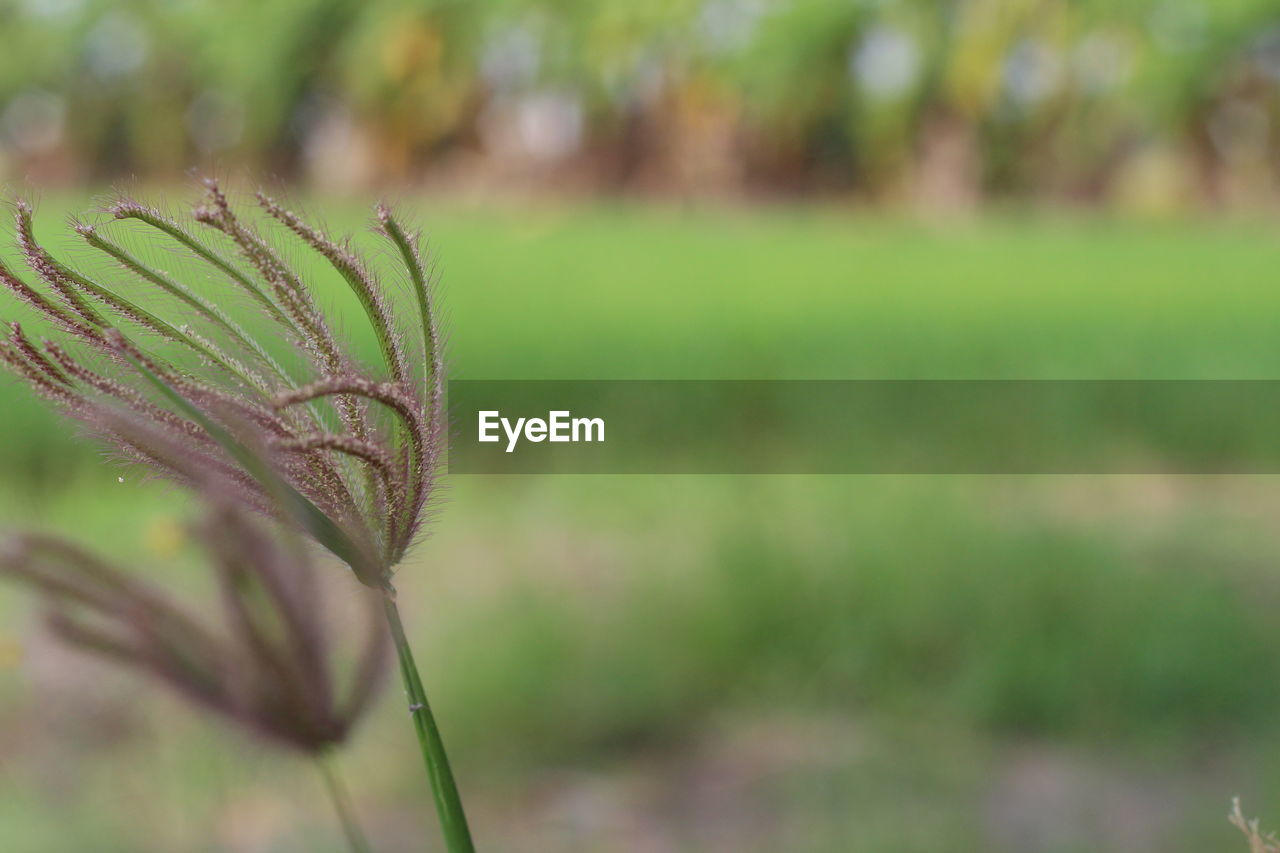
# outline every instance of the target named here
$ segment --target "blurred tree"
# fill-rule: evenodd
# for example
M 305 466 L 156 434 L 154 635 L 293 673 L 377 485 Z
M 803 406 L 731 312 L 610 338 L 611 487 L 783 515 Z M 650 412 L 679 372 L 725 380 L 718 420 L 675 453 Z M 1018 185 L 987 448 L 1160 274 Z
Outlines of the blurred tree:
M 238 165 L 353 186 L 464 169 L 562 178 L 573 173 L 594 186 L 695 191 L 840 192 L 880 199 L 913 198 L 926 207 L 966 209 L 986 197 L 1031 197 L 1102 202 L 1124 196 L 1140 180 L 1193 185 L 1199 197 L 1223 203 L 1258 203 L 1276 183 L 1280 10 L 1265 0 L 941 0 L 663 0 L 642 4 L 613 0 L 499 0 L 483 4 L 444 0 L 296 0 L 266 4 L 241 0 L 131 0 L 11 0 L 0 8 L 7 49 L 0 57 L 0 171 L 69 180 L 134 173 L 164 177 L 196 165 Z

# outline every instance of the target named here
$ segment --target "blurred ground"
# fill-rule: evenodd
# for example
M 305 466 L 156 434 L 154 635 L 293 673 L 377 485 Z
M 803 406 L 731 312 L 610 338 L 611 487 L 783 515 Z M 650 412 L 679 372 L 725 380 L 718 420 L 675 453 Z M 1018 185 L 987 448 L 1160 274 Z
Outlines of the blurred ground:
M 404 567 L 398 585 L 483 848 L 540 851 L 1134 851 L 1233 850 L 1238 836 L 1224 818 L 1234 793 L 1266 823 L 1280 823 L 1280 666 L 1278 480 L 1273 477 L 605 477 L 453 478 L 434 532 Z M 1280 250 L 1267 223 L 992 218 L 950 229 L 818 210 L 468 205 L 411 198 L 442 261 L 455 375 L 471 378 L 892 377 L 1280 377 L 1280 294 L 1271 281 Z M 338 850 L 315 774 L 194 716 L 158 692 L 53 648 L 37 629 L 32 604 L 5 591 L 0 696 L 0 826 L 7 850 Z M 7 381 L 0 386 L 0 519 L 75 532 L 181 587 L 189 582 L 172 495 L 106 467 Z M 342 760 L 378 850 L 421 850 L 435 843 L 432 815 L 394 684 Z M 49 195 L 41 205 L 41 232 L 52 237 L 65 210 L 88 207 L 86 197 Z M 337 224 L 358 231 L 362 212 L 341 201 L 311 200 Z M 341 304 L 341 290 L 317 270 L 316 282 Z

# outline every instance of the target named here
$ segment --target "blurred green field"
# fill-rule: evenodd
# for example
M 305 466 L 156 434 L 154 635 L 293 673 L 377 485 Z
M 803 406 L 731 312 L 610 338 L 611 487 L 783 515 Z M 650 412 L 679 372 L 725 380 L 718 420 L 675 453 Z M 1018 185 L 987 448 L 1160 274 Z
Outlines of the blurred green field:
M 483 847 L 535 851 L 1200 851 L 1237 845 L 1224 816 L 1233 793 L 1254 813 L 1280 824 L 1280 536 L 1280 479 L 1269 477 L 594 477 L 452 477 L 439 520 L 398 581 Z M 1280 378 L 1280 245 L 1270 224 L 1248 221 L 1135 222 L 1011 216 L 952 226 L 864 219 L 833 211 L 471 205 L 411 200 L 441 260 L 454 376 L 470 378 Z M 310 769 L 264 754 L 151 690 L 62 657 L 35 629 L 31 603 L 3 592 L 9 666 L 0 673 L 0 822 L 11 850 L 337 850 Z M 161 487 L 125 481 L 7 380 L 0 387 L 0 519 L 67 530 L 164 573 L 183 561 L 173 528 L 182 508 Z M 379 850 L 420 850 L 435 837 L 394 685 L 346 759 Z M 89 206 L 84 198 L 45 198 L 40 233 L 53 237 L 65 212 Z M 359 231 L 363 211 L 336 200 L 314 202 L 336 226 Z M 339 285 L 317 270 L 316 284 L 341 301 Z

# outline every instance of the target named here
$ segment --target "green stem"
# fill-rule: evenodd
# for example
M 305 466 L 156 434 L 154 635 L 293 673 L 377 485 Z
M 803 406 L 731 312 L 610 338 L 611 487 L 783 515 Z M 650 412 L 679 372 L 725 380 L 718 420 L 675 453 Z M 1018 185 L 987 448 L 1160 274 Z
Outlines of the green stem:
M 316 762 L 335 810 L 347 839 L 352 853 L 370 853 L 371 849 L 355 815 L 350 797 L 339 773 L 332 763 L 328 755 L 323 754 L 316 756 Z
M 409 702 L 411 715 L 416 729 L 447 848 L 450 853 L 474 853 L 474 846 L 456 783 L 453 776 L 440 733 L 430 708 L 396 604 L 394 591 L 388 588 L 384 592 L 384 608 L 399 660 L 401 673 Z

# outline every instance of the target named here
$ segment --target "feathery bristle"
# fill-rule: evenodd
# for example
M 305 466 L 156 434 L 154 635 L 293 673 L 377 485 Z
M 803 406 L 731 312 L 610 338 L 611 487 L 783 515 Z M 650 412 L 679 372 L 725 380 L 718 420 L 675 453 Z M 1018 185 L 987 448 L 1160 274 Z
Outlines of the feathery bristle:
M 343 532 L 341 542 L 366 542 L 376 555 L 352 566 L 363 583 L 384 587 L 422 522 L 443 449 L 443 356 L 430 296 L 430 278 L 413 239 L 385 206 L 378 206 L 374 225 L 393 245 L 404 268 L 381 275 L 347 243 L 336 241 L 263 193 L 257 196 L 259 208 L 298 237 L 314 259 L 336 269 L 352 289 L 377 336 L 383 356 L 381 370 L 361 366 L 350 342 L 331 331 L 342 326 L 319 308 L 306 267 L 290 266 L 251 222 L 238 215 L 217 182 L 205 182 L 206 196 L 191 219 L 220 233 L 237 262 L 197 237 L 181 222 L 131 199 L 108 205 L 106 224 L 74 224 L 87 244 L 169 305 L 154 307 L 52 257 L 36 240 L 30 206 L 17 204 L 18 247 L 44 285 L 43 293 L 0 264 L 0 283 L 60 329 L 62 336 L 37 347 L 17 328 L 0 350 L 0 361 L 37 391 L 153 472 L 186 483 L 192 476 L 174 443 L 188 442 L 196 464 L 238 471 L 242 503 L 259 508 L 276 487 L 261 480 L 266 470 L 322 515 L 303 527 L 349 560 L 354 552 L 318 533 L 317 522 Z M 124 237 L 143 247 L 156 240 L 217 271 L 249 299 L 250 316 L 238 315 L 224 295 L 148 265 Z M 405 317 L 380 282 L 398 278 L 412 282 L 415 304 Z M 231 452 L 209 429 L 241 437 L 236 447 L 257 447 L 252 453 Z M 409 328 L 422 330 L 411 349 L 418 364 L 411 363 L 400 335 Z M 142 224 L 119 238 L 106 232 L 121 220 Z M 110 362 L 109 371 L 90 365 L 93 358 Z

